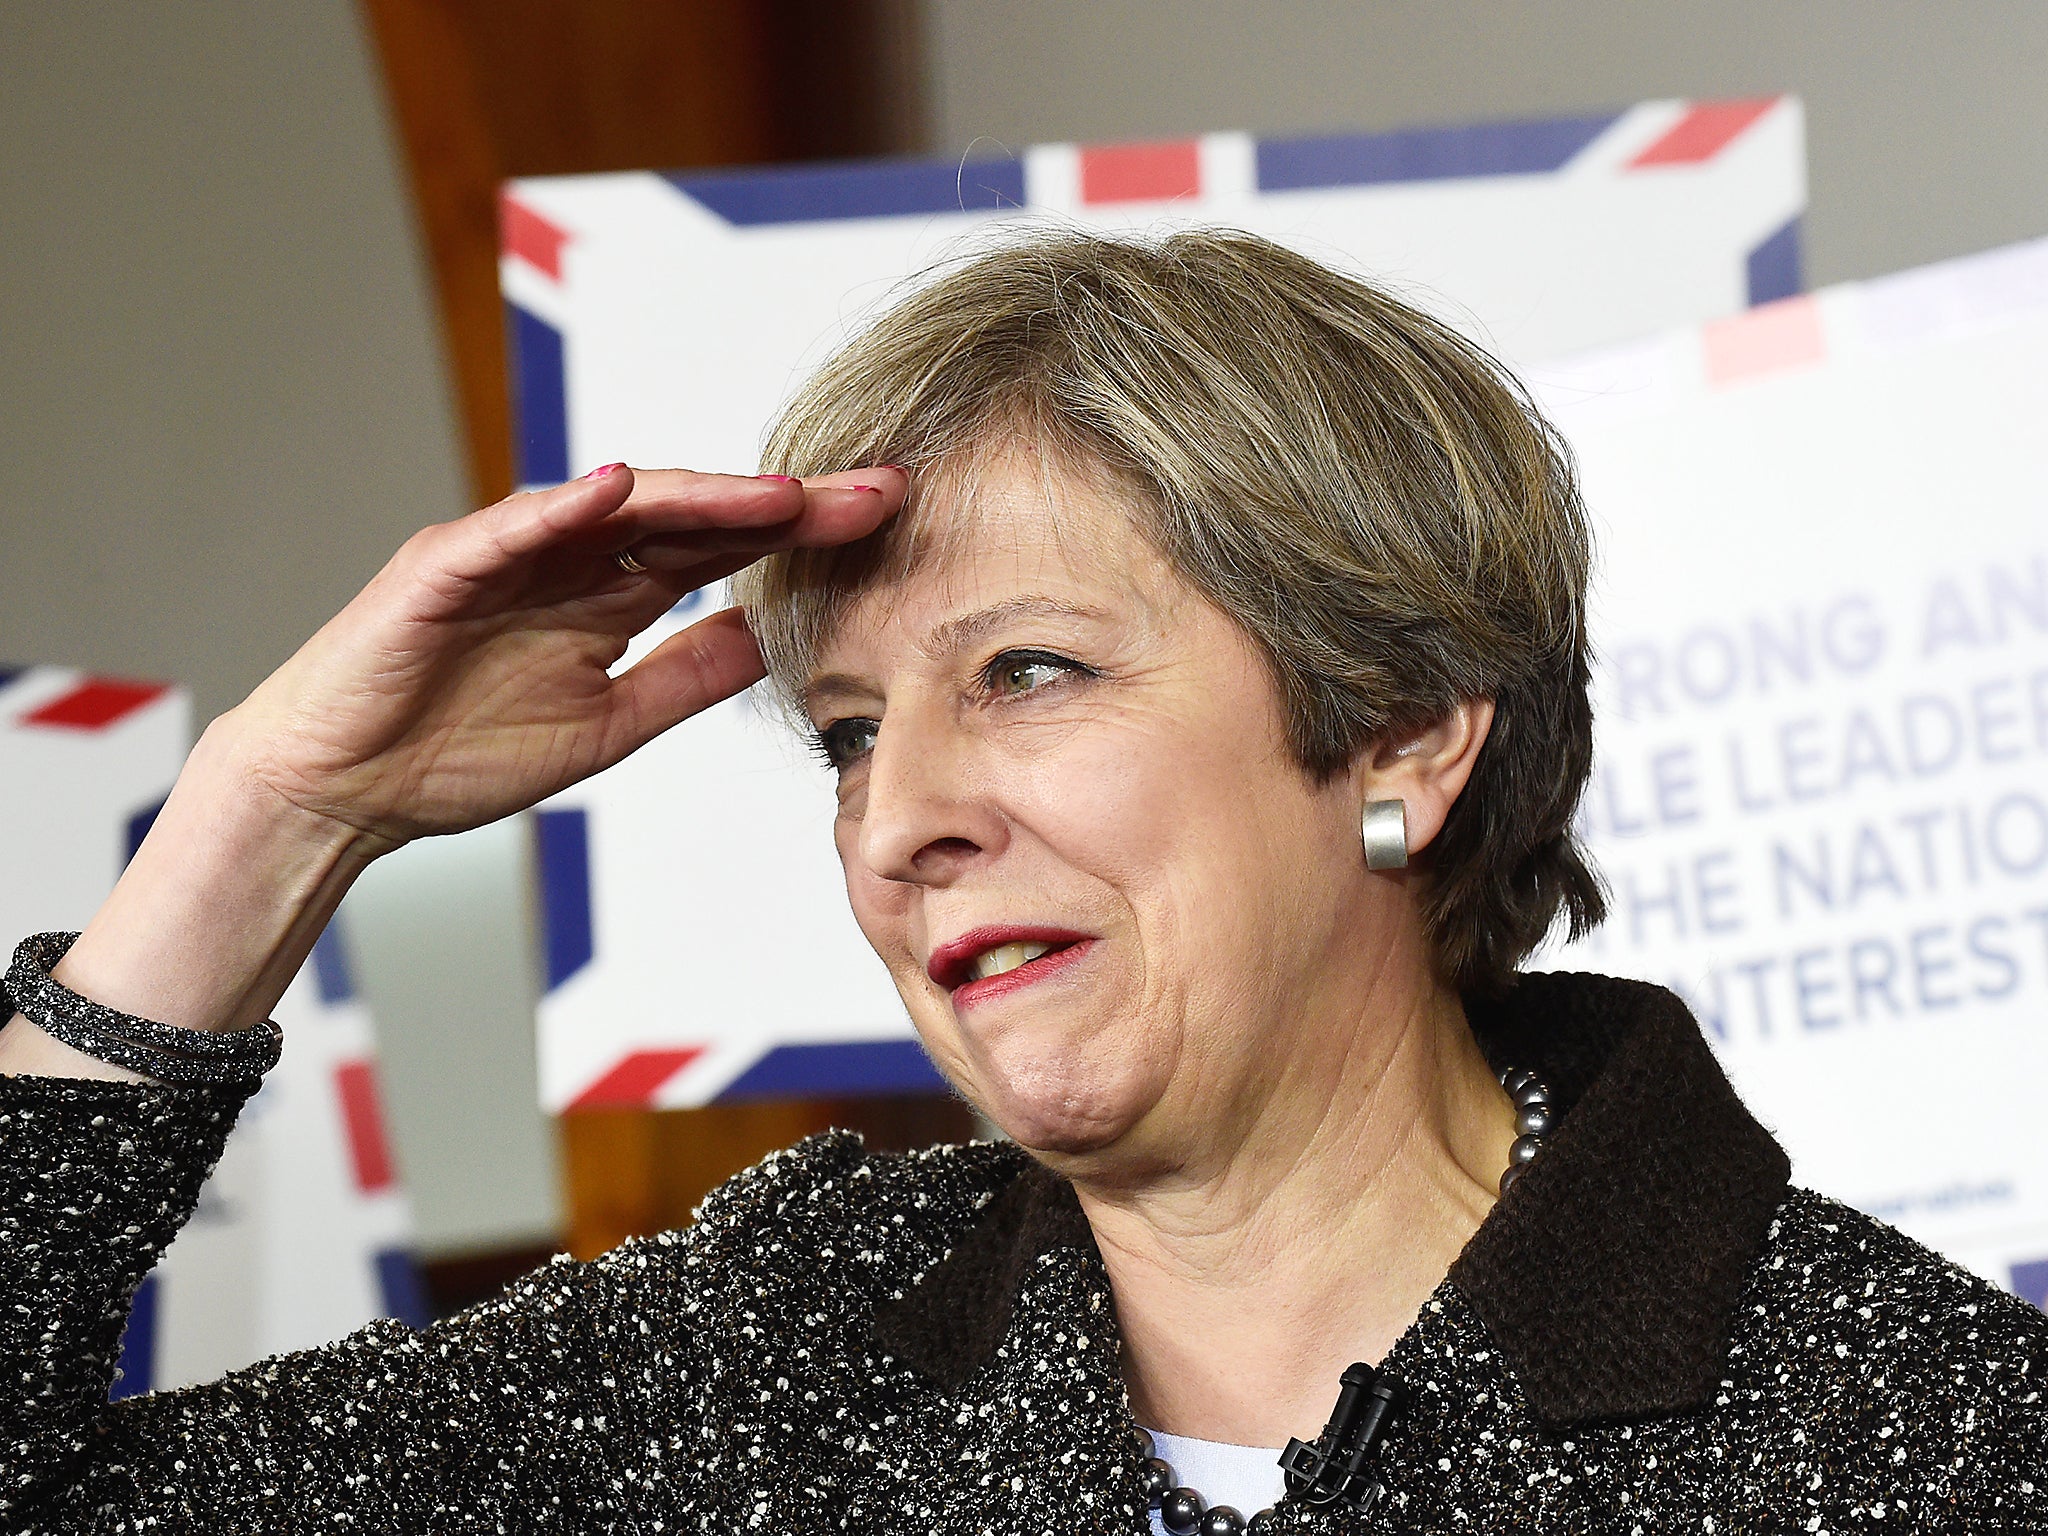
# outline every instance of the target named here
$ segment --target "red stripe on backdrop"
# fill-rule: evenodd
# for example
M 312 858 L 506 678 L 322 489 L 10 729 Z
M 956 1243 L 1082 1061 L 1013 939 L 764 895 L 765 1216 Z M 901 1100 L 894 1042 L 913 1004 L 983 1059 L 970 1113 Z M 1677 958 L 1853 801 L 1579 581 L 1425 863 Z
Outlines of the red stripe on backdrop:
M 374 1068 L 370 1061 L 358 1059 L 339 1063 L 334 1070 L 334 1082 L 358 1191 L 367 1194 L 383 1190 L 395 1182 Z
M 636 1051 L 628 1054 L 584 1088 L 566 1107 L 571 1110 L 604 1107 L 637 1106 L 649 1104 L 668 1081 L 705 1052 L 701 1045 L 680 1048 Z
M 49 701 L 22 718 L 22 724 L 92 730 L 105 728 L 150 703 L 165 693 L 169 685 L 113 679 L 92 679 Z
M 1707 325 L 1702 332 L 1707 380 L 1716 388 L 1817 363 L 1826 357 L 1826 339 L 1818 302 L 1811 296 L 1801 296 L 1765 305 Z
M 1084 204 L 1161 200 L 1197 196 L 1201 191 L 1198 142 L 1184 141 L 1087 147 L 1080 150 L 1081 199 Z
M 524 260 L 551 278 L 559 281 L 561 277 L 561 252 L 570 239 L 569 233 L 506 194 L 500 198 L 501 239 L 504 252 Z
M 1711 160 L 1776 104 L 1779 98 L 1694 104 L 1672 127 L 1628 162 L 1628 169 L 1696 164 Z

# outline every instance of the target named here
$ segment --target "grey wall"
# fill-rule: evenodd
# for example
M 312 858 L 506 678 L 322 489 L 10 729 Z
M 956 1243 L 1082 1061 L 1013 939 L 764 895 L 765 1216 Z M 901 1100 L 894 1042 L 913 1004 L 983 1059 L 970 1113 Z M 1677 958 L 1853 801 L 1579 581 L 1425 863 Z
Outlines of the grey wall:
M 46 0 L 0 0 L 0 661 L 47 662 L 181 681 L 195 693 L 200 721 L 231 705 L 349 597 L 414 527 L 464 511 L 465 494 L 432 307 L 372 54 L 347 0 Z M 516 904 L 520 840 L 491 837 L 409 851 L 376 871 L 347 908 L 381 1032 L 394 1137 L 428 1251 L 550 1236 L 560 1223 L 549 1130 L 533 1105 L 530 976 Z
M 2048 7 L 2034 0 L 1561 0 L 1539 5 L 1510 0 L 1266 0 L 926 0 L 936 145 L 954 153 L 982 134 L 1017 147 L 1042 140 L 1123 140 L 1235 127 L 1270 133 L 1353 127 L 1365 129 L 1575 112 L 1659 97 L 1731 97 L 1796 92 L 1807 102 L 1812 196 L 1807 231 L 1808 280 L 1814 285 L 1865 276 L 2048 233 Z
M 208 0 L 205 4 L 13 0 L 0 8 L 0 502 L 5 531 L 0 586 L 0 656 L 175 678 L 194 690 L 201 721 L 235 702 L 362 583 L 412 528 L 458 511 L 463 496 L 428 295 L 370 55 L 346 0 Z

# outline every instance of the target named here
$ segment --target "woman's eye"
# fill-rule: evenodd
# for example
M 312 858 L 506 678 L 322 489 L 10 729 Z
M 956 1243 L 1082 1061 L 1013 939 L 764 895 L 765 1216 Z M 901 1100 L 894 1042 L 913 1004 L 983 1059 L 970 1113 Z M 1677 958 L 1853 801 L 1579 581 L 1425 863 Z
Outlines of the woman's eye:
M 1051 681 L 1083 670 L 1078 664 L 1048 653 L 1010 652 L 997 656 L 987 667 L 986 677 L 989 690 L 998 696 L 1013 696 L 1029 692 Z
M 997 698 L 1022 696 L 1065 677 L 1094 675 L 1086 665 L 1049 652 L 1015 651 L 998 654 L 983 670 L 983 686 Z M 874 750 L 881 721 L 867 717 L 849 717 L 819 728 L 811 736 L 812 751 L 827 765 L 840 773 Z
M 813 743 L 815 751 L 826 764 L 836 770 L 843 770 L 859 758 L 872 750 L 879 727 L 879 721 L 867 718 L 856 717 L 837 721 L 817 731 Z

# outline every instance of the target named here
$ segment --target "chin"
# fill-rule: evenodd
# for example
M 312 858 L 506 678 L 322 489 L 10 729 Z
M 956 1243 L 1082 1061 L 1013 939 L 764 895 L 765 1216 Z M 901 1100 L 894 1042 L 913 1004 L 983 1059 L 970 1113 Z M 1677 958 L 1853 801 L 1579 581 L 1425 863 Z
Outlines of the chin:
M 984 1097 L 986 1116 L 1027 1151 L 1059 1157 L 1085 1157 L 1114 1145 L 1144 1116 L 1158 1096 L 1152 1086 L 1121 1073 L 1088 1071 L 1085 1064 L 1071 1060 L 1003 1074 Z

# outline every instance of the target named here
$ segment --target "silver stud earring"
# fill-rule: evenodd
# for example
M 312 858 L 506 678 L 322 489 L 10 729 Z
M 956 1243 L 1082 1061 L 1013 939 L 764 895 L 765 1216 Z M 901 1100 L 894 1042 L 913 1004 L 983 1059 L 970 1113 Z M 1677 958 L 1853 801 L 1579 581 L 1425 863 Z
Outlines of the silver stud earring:
M 1406 868 L 1408 857 L 1405 800 L 1395 798 L 1370 801 L 1365 805 L 1362 823 L 1362 836 L 1368 868 L 1374 870 Z

